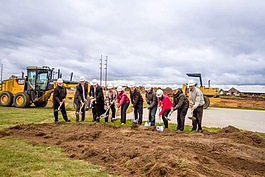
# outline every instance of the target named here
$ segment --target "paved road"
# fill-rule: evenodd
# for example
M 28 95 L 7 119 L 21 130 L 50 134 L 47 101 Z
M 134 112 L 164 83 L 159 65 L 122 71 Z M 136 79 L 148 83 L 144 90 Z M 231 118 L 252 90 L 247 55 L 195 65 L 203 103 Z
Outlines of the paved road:
M 221 127 L 219 128 L 225 127 L 229 125 L 231 125 L 241 129 L 257 132 L 261 132 L 265 133 L 265 111 L 251 110 L 233 109 L 217 108 L 213 108 L 209 107 L 208 109 L 204 110 L 203 122 L 203 126 L 210 127 Z M 174 112 L 171 117 L 171 123 L 176 123 L 176 112 Z M 185 124 L 187 125 L 191 125 L 191 120 L 188 119 L 187 116 L 191 114 L 188 112 L 186 118 Z M 145 108 L 144 113 L 144 121 L 146 121 L 148 112 Z M 133 117 L 133 113 L 129 113 L 127 118 L 129 118 Z M 158 118 L 158 113 L 157 116 Z

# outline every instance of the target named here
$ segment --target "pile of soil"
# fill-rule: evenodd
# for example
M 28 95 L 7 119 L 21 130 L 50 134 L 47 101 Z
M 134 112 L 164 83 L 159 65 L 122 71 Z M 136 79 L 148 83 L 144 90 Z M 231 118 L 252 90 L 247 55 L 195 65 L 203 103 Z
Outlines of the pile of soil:
M 1 133 L 1 136 L 11 136 L 17 138 L 29 140 L 35 144 L 44 143 L 62 147 L 70 158 L 81 159 L 93 164 L 104 166 L 109 174 L 128 176 L 148 176 L 152 177 L 165 176 L 265 176 L 265 140 L 254 133 L 245 131 L 241 132 L 234 127 L 229 126 L 216 133 L 211 133 L 207 132 L 201 133 L 178 133 L 169 131 L 165 132 L 158 132 L 151 129 L 144 129 L 141 127 L 115 127 L 106 125 L 90 124 L 74 124 L 61 123 L 57 124 L 36 124 L 18 125 L 5 130 L 6 133 Z

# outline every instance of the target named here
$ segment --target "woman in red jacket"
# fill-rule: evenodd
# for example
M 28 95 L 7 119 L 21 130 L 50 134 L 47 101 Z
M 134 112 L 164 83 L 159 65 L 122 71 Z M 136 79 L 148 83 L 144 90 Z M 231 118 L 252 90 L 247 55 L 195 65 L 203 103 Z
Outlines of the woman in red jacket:
M 172 103 L 169 98 L 166 94 L 163 94 L 163 91 L 160 89 L 158 89 L 156 93 L 156 94 L 158 98 L 159 107 L 163 108 L 162 109 L 160 113 L 159 114 L 160 117 L 161 115 L 166 129 L 168 128 L 168 120 L 166 118 L 169 114 L 171 110 L 172 104 Z
M 130 101 L 129 97 L 127 96 L 122 87 L 123 86 L 119 86 L 117 89 L 118 94 L 117 97 L 117 101 L 118 105 L 117 108 L 121 107 L 121 123 L 122 125 L 126 123 L 126 112 L 129 105 Z

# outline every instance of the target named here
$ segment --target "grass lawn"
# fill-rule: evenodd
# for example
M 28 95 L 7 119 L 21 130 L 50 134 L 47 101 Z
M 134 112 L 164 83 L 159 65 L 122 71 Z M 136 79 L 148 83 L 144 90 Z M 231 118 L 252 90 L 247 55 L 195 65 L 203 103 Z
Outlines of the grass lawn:
M 63 149 L 55 146 L 43 145 L 37 145 L 33 146 L 31 143 L 24 141 L 5 137 L 0 139 L 0 176 L 51 176 L 49 177 L 60 176 L 89 176 L 94 177 L 105 176 L 109 176 L 104 172 L 104 168 L 98 166 L 92 165 L 81 160 L 73 160 L 64 156 Z

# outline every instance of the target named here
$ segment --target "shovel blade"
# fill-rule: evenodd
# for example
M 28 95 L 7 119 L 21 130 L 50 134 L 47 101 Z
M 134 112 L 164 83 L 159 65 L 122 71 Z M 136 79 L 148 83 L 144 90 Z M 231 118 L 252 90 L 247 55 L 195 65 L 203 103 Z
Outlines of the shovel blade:
M 156 129 L 157 131 L 162 132 L 164 131 L 164 127 L 162 126 L 157 126 Z

